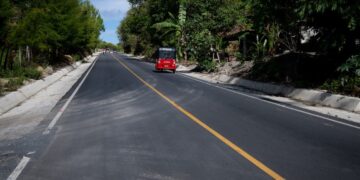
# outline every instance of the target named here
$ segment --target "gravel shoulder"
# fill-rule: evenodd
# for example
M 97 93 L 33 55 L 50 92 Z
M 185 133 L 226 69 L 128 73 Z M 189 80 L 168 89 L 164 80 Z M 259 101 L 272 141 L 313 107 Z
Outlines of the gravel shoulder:
M 37 94 L 31 97 L 18 106 L 5 113 L 0 116 L 0 141 L 18 139 L 29 133 L 44 120 L 48 113 L 54 108 L 57 103 L 70 89 L 77 81 L 81 76 L 90 66 L 92 61 L 90 62 L 84 63 L 51 85 L 37 93 Z

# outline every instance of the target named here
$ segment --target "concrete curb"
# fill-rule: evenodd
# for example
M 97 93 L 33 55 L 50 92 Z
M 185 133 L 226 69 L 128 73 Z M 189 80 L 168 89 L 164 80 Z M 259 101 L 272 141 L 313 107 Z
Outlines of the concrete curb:
M 0 114 L 6 112 L 12 108 L 17 106 L 20 102 L 22 102 L 27 99 L 27 97 L 21 93 L 16 91 L 17 92 L 13 92 L 5 96 L 0 99 Z
M 42 90 L 46 88 L 56 82 L 64 76 L 80 66 L 82 64 L 79 62 L 77 62 L 65 67 L 48 76 L 43 79 L 41 79 L 29 84 L 22 87 L 16 91 L 10 93 L 5 96 L 0 98 L 0 115 L 8 111 L 17 106 L 26 100 L 35 95 Z M 84 60 L 89 60 L 93 62 L 93 61 L 98 55 L 98 53 L 93 54 L 95 55 L 89 56 Z
M 342 95 L 334 94 L 318 90 L 304 89 L 290 87 L 286 86 L 267 83 L 258 82 L 230 76 L 224 75 L 218 75 L 214 76 L 201 74 L 201 76 L 195 74 L 198 73 L 183 73 L 186 75 L 207 81 L 212 82 L 224 84 L 240 86 L 245 88 L 263 92 L 270 95 L 278 95 L 314 104 L 330 107 L 344 110 L 357 113 L 360 113 L 360 98 L 346 96 Z

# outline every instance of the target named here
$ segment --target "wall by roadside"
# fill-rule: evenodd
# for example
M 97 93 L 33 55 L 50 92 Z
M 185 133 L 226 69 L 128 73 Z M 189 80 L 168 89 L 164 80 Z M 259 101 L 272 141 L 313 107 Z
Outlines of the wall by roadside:
M 23 102 L 36 94 L 54 83 L 81 65 L 81 62 L 77 62 L 65 67 L 48 76 L 43 79 L 38 80 L 24 86 L 23 86 L 16 91 L 10 93 L 2 97 L 0 97 L 0 115 L 6 112 L 19 105 Z M 95 53 L 94 55 L 86 57 L 85 60 L 92 62 L 96 57 L 99 53 Z
M 295 88 L 287 86 L 281 85 L 277 85 L 269 83 L 258 82 L 230 76 L 224 75 L 213 75 L 209 74 L 193 73 L 192 72 L 183 74 L 196 78 L 204 80 L 209 82 L 240 86 L 249 89 L 258 91 L 263 92 L 270 95 L 274 95 L 287 97 L 293 99 L 303 101 L 312 104 L 320 105 L 335 108 L 357 113 L 360 113 L 360 98 L 345 96 L 344 95 L 332 94 L 324 91 L 308 89 Z

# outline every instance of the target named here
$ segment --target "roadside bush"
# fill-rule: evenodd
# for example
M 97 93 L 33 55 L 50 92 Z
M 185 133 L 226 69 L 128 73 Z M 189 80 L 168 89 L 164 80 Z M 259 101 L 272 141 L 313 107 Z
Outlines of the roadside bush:
M 352 56 L 343 64 L 338 68 L 338 71 L 349 76 L 355 76 L 360 77 L 360 55 L 355 55 L 353 56 Z
M 81 59 L 80 55 L 76 54 L 70 56 L 73 58 L 73 61 L 77 61 L 81 60 Z
M 22 86 L 25 79 L 24 77 L 20 77 L 16 78 L 11 78 L 7 84 L 6 86 L 6 90 L 8 91 L 12 91 L 16 90 L 21 86 Z
M 354 55 L 356 56 L 351 56 L 347 61 L 338 68 L 338 70 L 341 74 L 339 78 L 334 80 L 329 80 L 324 83 L 321 87 L 322 88 L 328 90 L 332 92 L 341 93 L 351 94 L 351 95 L 360 97 L 360 56 L 358 55 Z
M 0 70 L 0 77 L 7 78 L 15 78 L 20 77 L 24 78 L 39 79 L 41 76 L 41 72 L 39 72 L 36 68 L 32 67 L 25 67 L 27 68 L 20 67 L 16 67 L 12 70 Z
M 0 77 L 9 78 L 14 77 L 18 77 L 23 75 L 23 73 L 22 68 L 18 67 L 16 67 L 12 70 L 6 70 L 0 69 Z
M 242 61 L 242 62 L 246 60 L 246 58 L 243 54 L 239 52 L 235 52 L 234 55 L 235 56 L 237 61 Z
M 40 73 L 37 69 L 29 67 L 28 68 L 24 68 L 23 73 L 24 73 L 23 75 L 28 78 L 33 79 L 40 79 L 41 75 L 41 71 Z
M 216 64 L 217 66 L 216 62 L 209 60 L 205 60 L 203 61 L 202 61 L 199 63 L 199 67 L 201 71 L 212 72 L 213 72 L 217 69 Z
M 360 77 L 358 77 L 348 78 L 350 77 L 346 78 L 346 83 L 344 82 L 344 78 L 337 79 L 333 80 L 329 80 L 324 83 L 320 88 L 323 89 L 325 89 L 333 93 L 350 94 L 350 95 L 360 97 Z
M 24 68 L 19 66 L 15 66 L 13 70 L 0 70 L 0 77 L 6 79 L 7 79 L 10 81 L 3 86 L 0 86 L 0 95 L 4 93 L 6 91 L 11 91 L 18 90 L 16 89 L 23 85 L 24 80 L 29 79 L 40 79 L 41 75 L 41 71 L 40 73 L 35 67 L 28 67 Z

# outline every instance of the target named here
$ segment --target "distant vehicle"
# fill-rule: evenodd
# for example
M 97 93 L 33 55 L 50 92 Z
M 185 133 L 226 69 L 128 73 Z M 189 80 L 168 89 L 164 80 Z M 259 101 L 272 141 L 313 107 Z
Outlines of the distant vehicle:
M 157 71 L 170 70 L 174 73 L 176 72 L 176 49 L 174 48 L 167 48 L 161 47 L 163 48 L 159 48 L 157 52 L 157 57 L 155 65 L 155 68 Z

